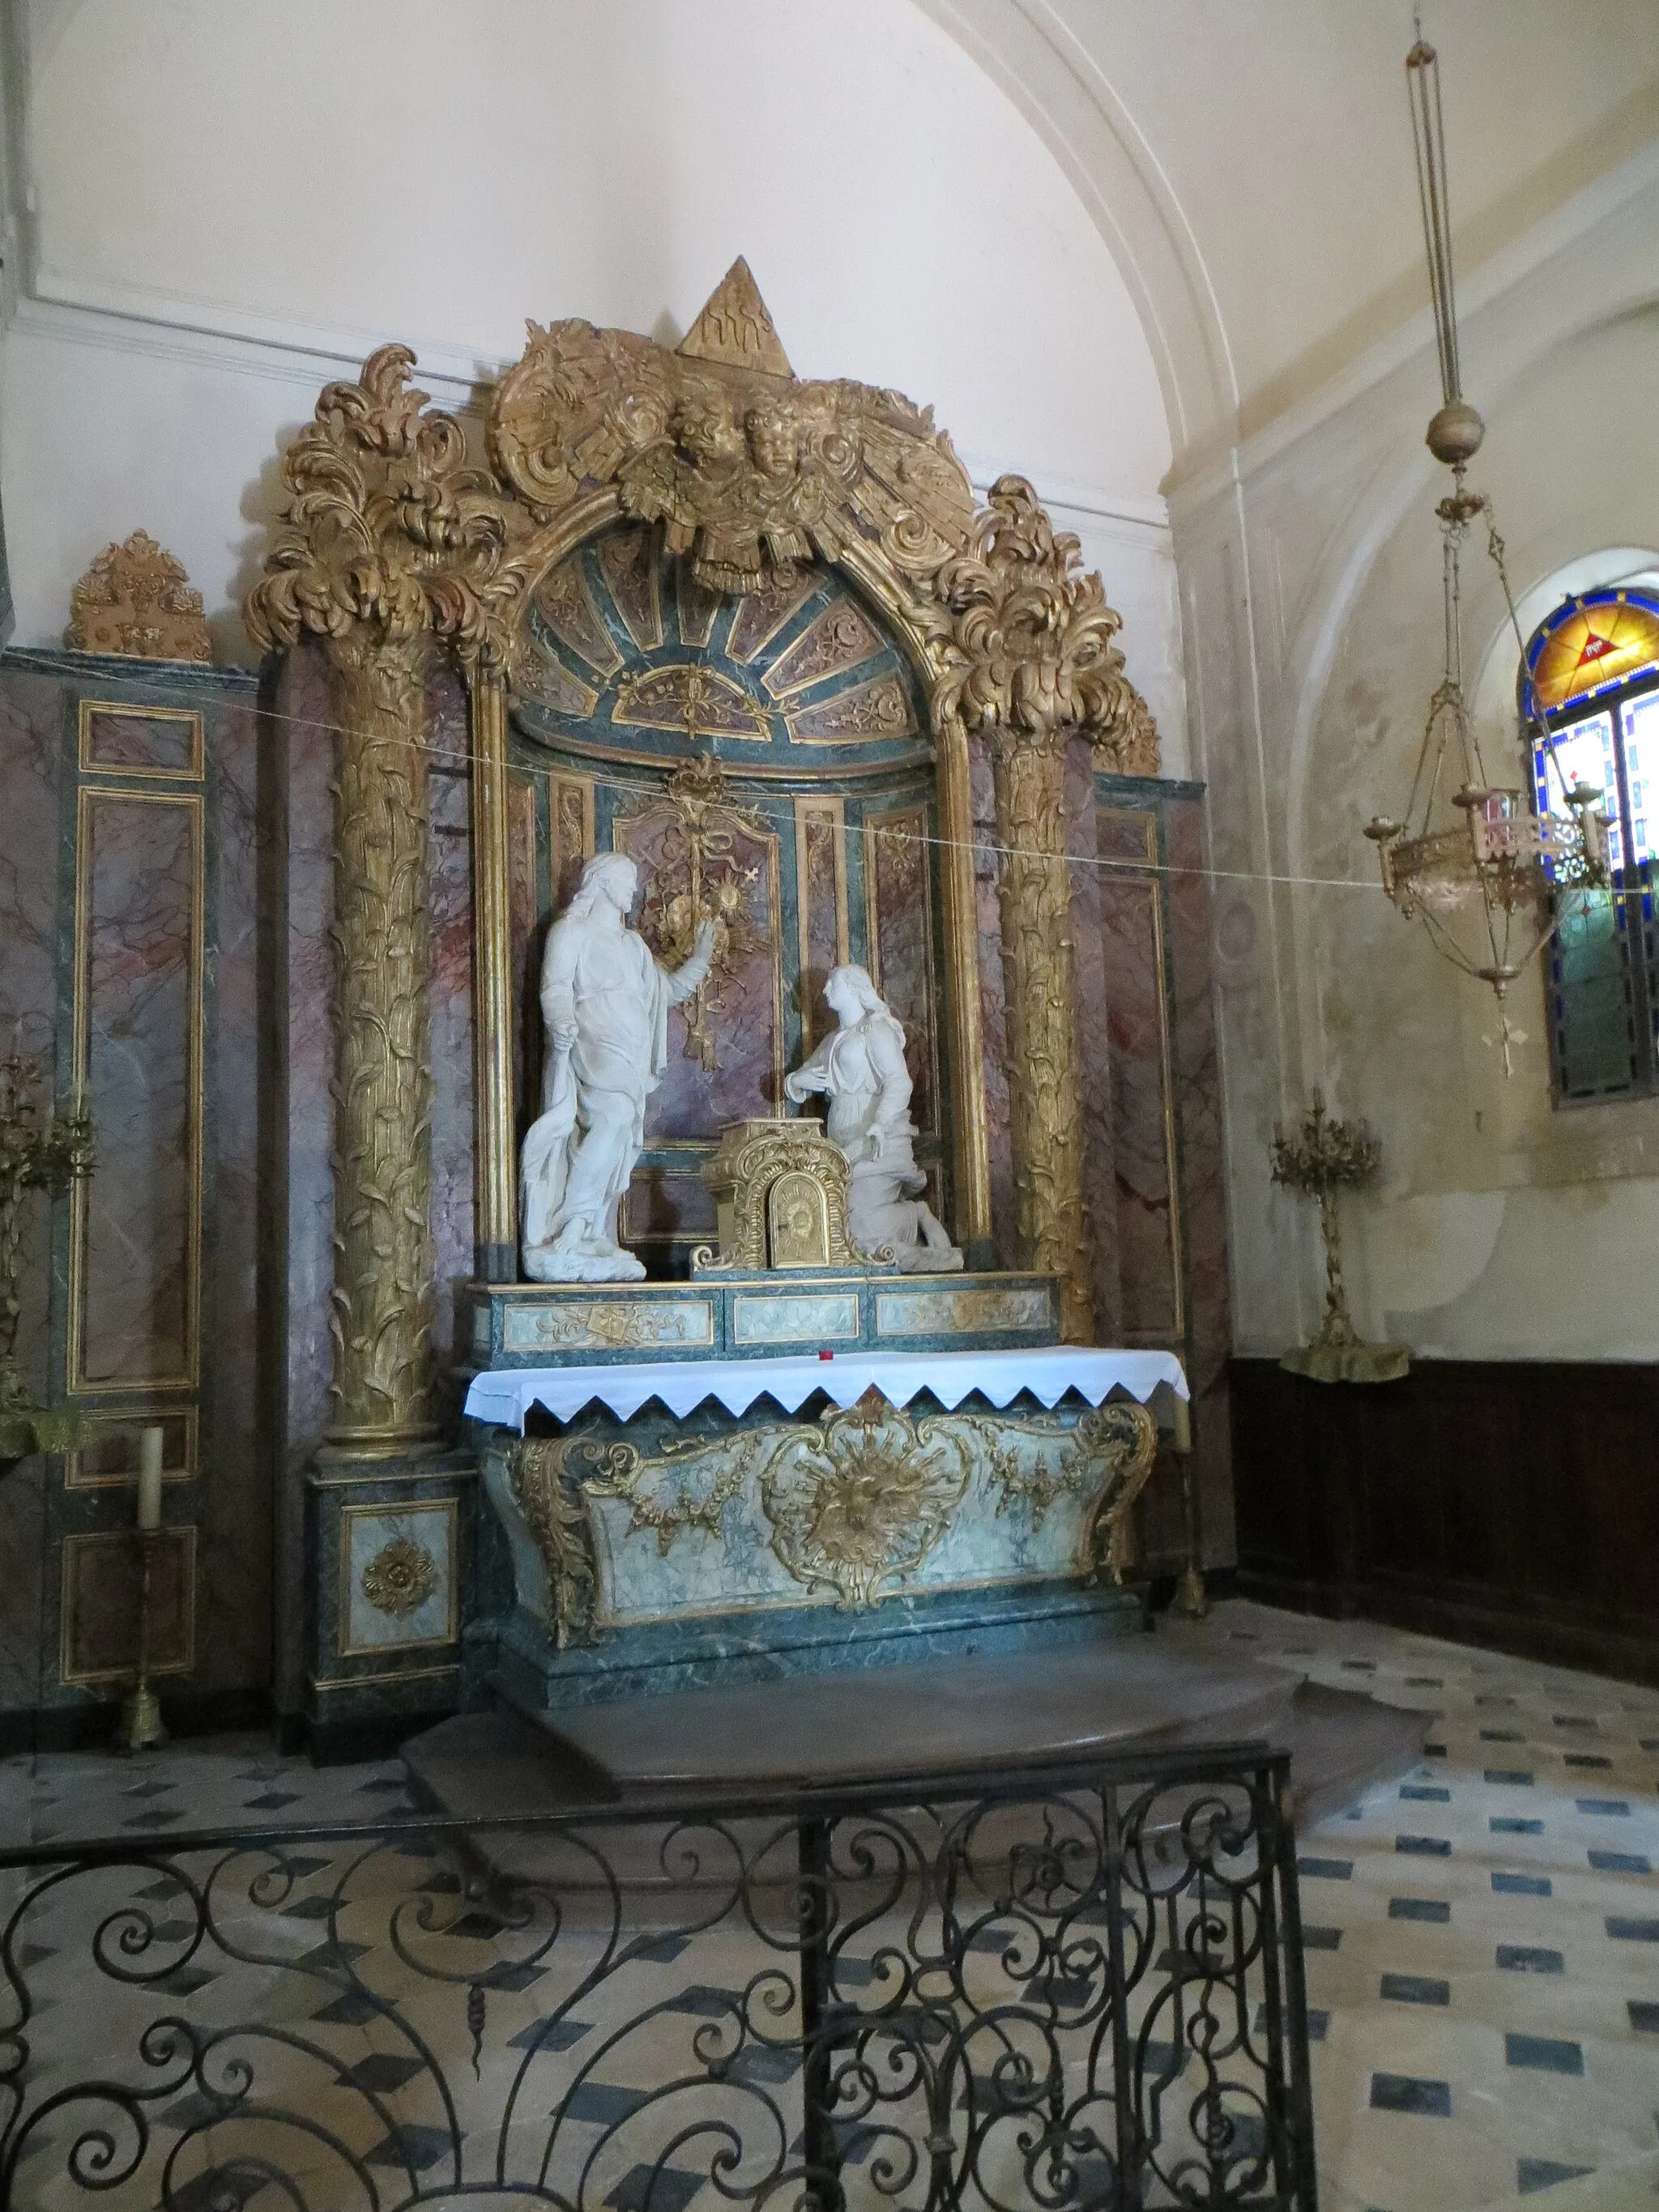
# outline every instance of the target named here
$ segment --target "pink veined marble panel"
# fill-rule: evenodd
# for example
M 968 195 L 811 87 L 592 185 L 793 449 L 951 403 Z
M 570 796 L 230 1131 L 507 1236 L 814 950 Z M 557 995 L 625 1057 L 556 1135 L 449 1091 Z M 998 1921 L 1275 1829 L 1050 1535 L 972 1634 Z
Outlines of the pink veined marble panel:
M 1104 1345 L 1120 1341 L 1122 1328 L 1118 1249 L 1109 1012 L 1110 990 L 1105 966 L 1091 750 L 1082 740 L 1073 740 L 1067 748 L 1066 792 L 1073 953 L 1074 1021 L 1081 1086 L 1084 1193 L 1091 1268 L 1095 1340 Z
M 998 889 L 1000 872 L 991 768 L 982 744 L 975 739 L 969 745 L 971 805 L 975 842 L 974 866 L 981 1006 L 981 1045 L 984 1057 L 993 1243 L 997 1267 L 1012 1268 L 1020 1266 L 1018 1198 L 1012 1166 L 1005 987 L 1002 961 L 1001 913 Z
M 869 935 L 876 984 L 905 1030 L 907 1064 L 913 1085 L 911 1115 L 920 1133 L 937 1136 L 939 1126 L 935 1015 L 936 989 L 932 923 L 930 822 L 927 808 L 916 806 L 866 815 L 866 883 L 871 909 Z
M 258 921 L 262 884 L 269 884 L 270 830 L 259 814 L 258 731 L 252 703 L 234 698 L 209 718 L 213 905 L 208 938 L 213 947 L 206 1186 L 210 1227 L 204 1250 L 201 1378 L 202 1486 L 198 1497 L 198 1683 L 244 1686 L 269 1680 L 271 1649 L 271 1462 L 261 1414 L 258 1283 L 269 1225 L 261 1217 L 260 1139 L 262 1060 Z
M 6 794 L 0 827 L 0 1051 L 20 1048 L 41 1058 L 47 1085 L 54 1084 L 55 980 L 59 875 L 58 817 L 63 705 L 58 687 L 46 678 L 0 670 L 0 788 Z M 32 1459 L 0 1484 L 0 1708 L 35 1703 L 41 1688 L 38 1646 L 43 1548 L 45 1462 Z M 36 1198 L 23 1211 L 21 1282 L 25 1294 L 15 1350 L 31 1393 L 43 1393 L 47 1385 L 51 1208 Z
M 1185 1239 L 1190 1307 L 1189 1325 L 1194 1398 L 1194 1449 L 1202 1504 L 1205 1555 L 1211 1563 L 1227 1564 L 1235 1557 L 1226 1370 L 1231 1347 L 1220 1081 L 1212 988 L 1210 886 L 1205 866 L 1202 802 L 1195 799 L 1171 801 L 1166 814 L 1170 880 L 1170 958 L 1175 998 L 1175 1080 L 1182 1134 Z
M 801 963 L 798 987 L 804 1054 L 835 1023 L 823 1002 L 823 988 L 830 971 L 846 957 L 847 925 L 845 885 L 844 826 L 838 806 L 818 800 L 797 799 L 798 864 L 797 895 L 801 914 Z
M 331 677 L 320 649 L 303 647 L 286 655 L 278 688 L 276 744 L 286 771 L 286 840 L 288 887 L 285 1126 L 288 1195 L 287 1433 L 291 1481 L 297 1489 L 301 1465 L 321 1439 L 328 1417 L 332 1352 L 329 1327 L 332 1280 L 333 1188 L 331 1166 L 334 961 L 329 934 L 333 917 L 331 781 L 334 769 L 336 702 Z
M 80 792 L 76 989 L 83 1075 L 97 1125 L 98 1171 L 77 1194 L 81 1237 L 72 1260 L 78 1299 L 71 1332 L 70 1383 L 76 1388 L 193 1383 L 197 1374 L 202 1064 L 200 1055 L 203 802 L 196 794 L 130 794 L 85 787 Z
M 194 712 L 149 713 L 137 709 L 124 713 L 112 707 L 89 703 L 82 708 L 82 765 L 83 769 L 199 778 L 203 772 L 204 747 L 202 715 Z
M 668 1065 L 646 1108 L 646 1141 L 715 1140 L 726 1121 L 781 1110 L 781 973 L 780 860 L 776 836 L 731 826 L 731 878 L 738 895 L 727 929 L 726 958 L 717 962 L 706 1022 L 713 1067 L 687 1033 L 689 1001 L 669 1015 Z M 665 804 L 615 819 L 614 842 L 640 865 L 642 896 L 635 919 L 655 950 L 671 899 L 683 894 L 688 879 L 682 826 L 676 810 Z
M 1098 811 L 1103 955 L 1110 1008 L 1109 1024 L 1113 1097 L 1113 1174 L 1115 1185 L 1121 1332 L 1126 1341 L 1180 1336 L 1184 1327 L 1178 1214 L 1173 1182 L 1174 1101 L 1165 998 L 1161 890 L 1156 872 L 1155 814 L 1103 805 Z
M 459 684 L 447 673 L 433 684 L 428 702 L 432 748 L 428 787 L 429 925 L 433 1176 L 432 1227 L 437 1293 L 433 1340 L 440 1360 L 449 1358 L 453 1343 L 453 1285 L 474 1274 L 474 1159 L 475 1084 L 472 1012 L 473 908 L 466 702 Z

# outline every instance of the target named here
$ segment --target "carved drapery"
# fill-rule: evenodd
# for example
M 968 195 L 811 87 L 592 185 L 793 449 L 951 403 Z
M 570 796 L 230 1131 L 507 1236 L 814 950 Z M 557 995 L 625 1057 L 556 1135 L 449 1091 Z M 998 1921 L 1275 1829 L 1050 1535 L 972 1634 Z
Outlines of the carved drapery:
M 529 594 L 560 558 L 622 513 L 659 520 L 706 586 L 753 591 L 811 556 L 838 564 L 883 611 L 933 684 L 945 859 L 947 1000 L 954 1044 L 959 1236 L 981 1248 L 988 1231 L 988 1158 L 980 1054 L 966 739 L 984 738 L 995 770 L 1012 1048 L 1024 1074 L 1014 1133 L 1025 1263 L 1061 1275 L 1065 1334 L 1088 1334 L 1061 785 L 1066 736 L 1085 735 L 1103 766 L 1155 774 L 1157 732 L 1111 641 L 1119 620 L 1022 479 L 1002 478 L 977 518 L 968 477 L 929 413 L 894 392 L 794 379 L 745 266 L 736 265 L 678 352 L 576 321 L 532 328 L 525 356 L 496 387 L 486 432 L 491 469 L 469 465 L 461 427 L 408 385 L 413 354 L 392 344 L 369 357 L 359 383 L 331 385 L 283 463 L 289 502 L 246 612 L 250 633 L 267 647 L 321 636 L 343 676 L 337 850 L 340 972 L 335 1173 L 338 1233 L 334 1442 L 352 1449 L 391 1451 L 429 1435 L 431 1269 L 422 683 L 434 650 L 458 664 L 472 694 L 480 1268 L 493 1276 L 512 1264 L 513 1109 L 506 1059 L 505 702 Z

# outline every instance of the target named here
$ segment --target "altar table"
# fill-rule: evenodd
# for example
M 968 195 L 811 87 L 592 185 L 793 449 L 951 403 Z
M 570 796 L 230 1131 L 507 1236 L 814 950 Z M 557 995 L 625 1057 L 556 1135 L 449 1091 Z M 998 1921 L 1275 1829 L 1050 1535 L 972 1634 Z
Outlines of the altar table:
M 530 1714 L 618 1697 L 920 1658 L 1025 1650 L 1133 1632 L 1139 1605 L 1121 1584 L 1133 1553 L 1131 1510 L 1152 1466 L 1157 1430 L 1146 1402 L 1161 1385 L 1188 1396 L 1181 1361 L 1168 1351 L 1048 1346 L 927 1352 L 869 1347 L 823 1356 L 591 1362 L 489 1369 L 472 1377 L 465 1412 L 480 1427 L 482 1474 L 512 1553 L 514 1605 L 496 1638 L 495 1688 Z

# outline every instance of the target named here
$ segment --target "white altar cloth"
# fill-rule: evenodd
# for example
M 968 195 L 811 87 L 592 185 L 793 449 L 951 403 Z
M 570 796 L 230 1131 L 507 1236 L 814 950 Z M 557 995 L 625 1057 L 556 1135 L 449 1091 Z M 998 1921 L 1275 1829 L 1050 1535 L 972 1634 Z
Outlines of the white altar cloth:
M 1157 1351 L 1062 1347 L 906 1353 L 882 1351 L 814 1357 L 758 1357 L 746 1359 L 577 1365 L 495 1370 L 477 1374 L 470 1385 L 465 1411 L 471 1418 L 522 1431 L 529 1407 L 538 1404 L 564 1422 L 595 1400 L 624 1421 L 653 1398 L 680 1417 L 712 1397 L 738 1416 L 764 1393 L 792 1413 L 815 1392 L 823 1391 L 842 1410 L 853 1407 L 872 1385 L 893 1406 L 902 1407 L 925 1389 L 949 1409 L 975 1391 L 1000 1408 L 1025 1391 L 1050 1408 L 1073 1389 L 1096 1406 L 1120 1388 L 1144 1403 L 1160 1383 L 1168 1382 L 1182 1400 L 1190 1395 L 1181 1362 L 1173 1353 Z

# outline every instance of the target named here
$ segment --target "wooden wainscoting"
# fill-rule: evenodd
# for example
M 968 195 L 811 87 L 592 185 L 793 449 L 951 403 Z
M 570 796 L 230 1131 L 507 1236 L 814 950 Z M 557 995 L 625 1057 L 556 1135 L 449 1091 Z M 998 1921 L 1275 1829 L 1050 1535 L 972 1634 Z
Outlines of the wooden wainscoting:
M 1363 1615 L 1465 1641 L 1597 1669 L 1623 1678 L 1659 1682 L 1659 1364 L 1419 1361 L 1402 1382 L 1375 1387 L 1324 1386 L 1285 1373 L 1271 1359 L 1236 1358 L 1230 1367 L 1240 1589 L 1244 1594 L 1322 1613 Z

